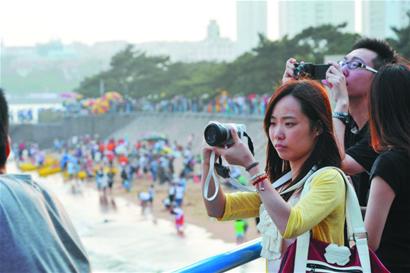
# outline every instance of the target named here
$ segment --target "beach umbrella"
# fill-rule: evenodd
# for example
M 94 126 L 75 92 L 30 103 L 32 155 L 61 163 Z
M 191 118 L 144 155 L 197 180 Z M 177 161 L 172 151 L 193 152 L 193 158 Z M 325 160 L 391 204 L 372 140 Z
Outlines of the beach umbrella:
M 103 97 L 103 99 L 105 99 L 109 101 L 122 101 L 123 99 L 122 95 L 119 93 L 115 91 L 109 91 L 111 92 L 106 92 Z
M 100 114 L 105 113 L 109 110 L 110 106 L 109 101 L 99 98 L 98 100 L 97 98 L 92 108 L 92 112 L 96 114 Z
M 82 105 L 87 108 L 90 107 L 91 107 L 95 104 L 96 100 L 97 99 L 91 98 L 87 99 L 86 99 L 82 101 Z
M 166 135 L 153 133 L 148 135 L 147 135 L 142 138 L 141 140 L 148 141 L 159 141 L 164 140 L 164 141 L 168 139 L 164 136 Z

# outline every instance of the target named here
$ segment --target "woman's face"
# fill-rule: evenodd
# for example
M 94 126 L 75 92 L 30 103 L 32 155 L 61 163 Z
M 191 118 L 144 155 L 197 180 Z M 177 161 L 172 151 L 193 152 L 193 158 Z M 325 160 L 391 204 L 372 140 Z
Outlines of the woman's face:
M 308 117 L 302 112 L 300 102 L 292 96 L 285 96 L 275 106 L 272 112 L 269 130 L 269 137 L 271 142 L 281 159 L 289 161 L 292 168 L 300 168 L 309 156 L 314 147 L 316 138 L 318 135 L 317 130 L 311 130 L 310 123 Z

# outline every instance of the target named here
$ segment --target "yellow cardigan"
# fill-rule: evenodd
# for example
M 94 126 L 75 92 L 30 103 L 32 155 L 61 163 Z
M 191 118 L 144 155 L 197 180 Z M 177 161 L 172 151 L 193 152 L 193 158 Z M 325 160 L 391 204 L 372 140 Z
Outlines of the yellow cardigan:
M 282 234 L 283 238 L 292 238 L 302 234 L 308 230 L 312 230 L 313 238 L 328 243 L 344 244 L 345 205 L 345 183 L 340 173 L 334 169 L 329 169 L 314 176 L 308 193 L 303 197 L 292 207 L 285 232 Z M 235 193 L 226 194 L 226 201 L 224 214 L 219 220 L 223 221 L 244 218 L 257 217 L 259 213 L 259 208 L 261 204 L 261 200 L 258 193 L 239 192 Z

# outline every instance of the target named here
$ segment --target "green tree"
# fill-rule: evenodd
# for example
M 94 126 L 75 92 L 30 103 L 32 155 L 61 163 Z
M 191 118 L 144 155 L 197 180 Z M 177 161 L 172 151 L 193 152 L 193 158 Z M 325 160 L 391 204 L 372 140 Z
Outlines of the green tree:
M 324 56 L 330 54 L 343 54 L 349 51 L 354 42 L 361 37 L 357 34 L 346 33 L 340 32 L 346 25 L 342 24 L 337 26 L 327 25 L 307 28 L 291 39 L 286 36 L 278 41 L 271 41 L 260 35 L 258 46 L 251 51 L 244 54 L 239 57 L 233 62 L 228 64 L 225 73 L 221 75 L 218 80 L 222 88 L 228 90 L 231 94 L 266 93 L 272 92 L 272 87 L 279 85 L 282 77 L 286 60 L 291 57 L 308 62 L 323 63 Z
M 199 62 L 197 63 L 176 63 L 169 66 L 168 72 L 169 84 L 162 91 L 170 96 L 179 95 L 184 95 L 188 97 L 196 97 L 205 94 L 212 95 L 219 89 L 216 78 L 224 72 L 226 66 L 224 63 L 206 62 Z
M 130 45 L 112 57 L 110 64 L 110 69 L 88 78 L 83 81 L 77 89 L 77 91 L 87 96 L 99 96 L 100 83 L 104 81 L 104 86 L 105 90 L 114 90 L 124 94 L 136 97 L 144 96 L 150 93 L 158 93 L 164 84 L 164 76 L 169 65 L 169 57 L 165 56 L 147 56 L 145 52 L 136 51 L 133 46 Z
M 307 28 L 291 39 L 286 36 L 279 40 L 271 41 L 262 35 L 259 36 L 259 44 L 252 50 L 243 54 L 233 61 L 228 63 L 202 62 L 192 63 L 170 62 L 168 56 L 148 56 L 145 52 L 136 51 L 133 46 L 128 46 L 112 58 L 109 69 L 86 79 L 82 82 L 77 90 L 88 96 L 99 96 L 100 82 L 104 81 L 105 89 L 115 90 L 134 97 L 141 97 L 150 95 L 159 99 L 172 97 L 176 95 L 183 95 L 189 97 L 197 97 L 203 94 L 207 94 L 211 97 L 216 96 L 222 90 L 227 90 L 231 95 L 255 93 L 260 94 L 271 93 L 274 87 L 280 84 L 286 60 L 291 57 L 308 62 L 323 63 L 324 56 L 330 54 L 343 54 L 349 51 L 354 42 L 361 37 L 357 34 L 345 33 L 341 31 L 347 24 L 342 24 L 337 26 L 327 25 Z M 403 37 L 401 41 L 407 41 Z
M 325 54 L 326 55 L 344 54 L 349 51 L 354 43 L 359 39 L 360 39 L 360 35 L 355 33 L 343 33 L 342 29 L 346 27 L 347 23 L 342 23 L 342 24 L 335 26 L 328 24 L 316 27 L 311 27 L 307 28 L 300 33 L 295 36 L 292 40 L 297 43 L 301 46 L 305 45 L 309 46 L 311 50 L 305 53 L 305 57 L 310 60 L 314 61 L 318 63 L 323 63 Z

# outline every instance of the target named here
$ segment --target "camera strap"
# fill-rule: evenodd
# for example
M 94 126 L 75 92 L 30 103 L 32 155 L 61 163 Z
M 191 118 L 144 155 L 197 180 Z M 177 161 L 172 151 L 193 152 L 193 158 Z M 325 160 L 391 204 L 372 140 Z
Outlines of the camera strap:
M 245 132 L 244 131 L 244 136 L 246 136 L 248 140 L 248 145 L 250 152 L 251 150 L 252 155 L 254 155 L 254 146 L 252 141 L 249 135 Z
M 210 162 L 209 169 L 204 185 L 203 197 L 208 201 L 213 201 L 216 197 L 218 193 L 219 189 L 219 182 L 216 175 L 215 174 L 214 170 L 215 160 L 215 152 L 212 152 L 210 158 Z M 211 180 L 211 176 L 213 178 L 215 191 L 213 196 L 209 197 L 208 198 L 209 192 L 209 185 Z

